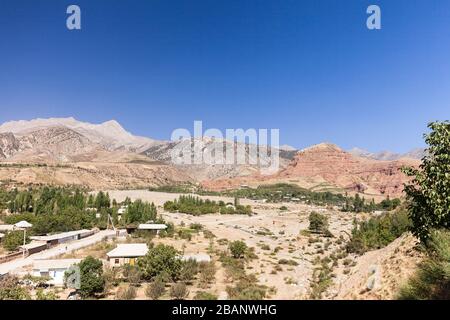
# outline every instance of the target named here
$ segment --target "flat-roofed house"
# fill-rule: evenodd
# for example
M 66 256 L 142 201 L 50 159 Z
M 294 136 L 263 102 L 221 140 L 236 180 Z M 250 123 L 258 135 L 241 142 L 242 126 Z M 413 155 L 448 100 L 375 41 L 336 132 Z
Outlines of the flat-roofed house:
M 144 243 L 135 243 L 131 244 L 118 244 L 116 248 L 111 251 L 107 253 L 107 259 L 111 267 L 117 267 L 122 266 L 128 264 L 132 266 L 136 264 L 137 260 L 138 259 L 146 255 L 148 251 L 148 246 Z
M 65 272 L 69 270 L 73 266 L 81 261 L 81 259 L 51 259 L 47 260 L 34 260 L 33 266 L 33 270 L 32 275 L 38 277 L 50 277 L 49 285 L 50 283 L 56 286 L 60 286 L 64 285 L 64 276 Z

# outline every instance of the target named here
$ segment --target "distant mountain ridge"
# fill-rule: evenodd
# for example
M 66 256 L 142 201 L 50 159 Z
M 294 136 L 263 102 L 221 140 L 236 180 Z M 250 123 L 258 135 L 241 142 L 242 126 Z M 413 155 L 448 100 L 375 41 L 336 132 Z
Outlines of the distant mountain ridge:
M 426 153 L 425 149 L 421 148 L 416 148 L 406 153 L 400 154 L 402 153 L 396 153 L 388 151 L 383 151 L 375 153 L 370 152 L 366 150 L 355 147 L 348 151 L 349 153 L 353 155 L 370 159 L 386 161 L 390 161 L 397 160 L 403 158 L 407 158 L 421 160 Z
M 52 127 L 66 127 L 86 137 L 91 141 L 100 145 L 109 150 L 115 150 L 122 149 L 134 152 L 141 152 L 161 142 L 159 141 L 144 137 L 135 136 L 128 132 L 116 121 L 112 120 L 99 124 L 93 124 L 79 121 L 71 117 L 67 118 L 36 119 L 28 121 L 24 120 L 6 122 L 0 126 L 0 133 L 5 133 L 9 132 L 19 136 L 40 129 Z
M 424 150 L 417 149 L 403 155 L 387 152 L 375 154 L 359 149 L 353 149 L 348 153 L 332 143 L 321 143 L 298 151 L 291 147 L 283 146 L 279 148 L 280 162 L 279 171 L 275 174 L 261 175 L 260 166 L 252 164 L 196 164 L 176 165 L 171 162 L 171 156 L 178 142 L 153 140 L 149 138 L 135 136 L 125 130 L 118 122 L 113 120 L 98 124 L 94 124 L 78 121 L 73 118 L 51 118 L 26 121 L 11 121 L 0 125 L 0 161 L 12 163 L 43 164 L 56 164 L 63 163 L 68 166 L 50 166 L 46 169 L 22 166 L 14 167 L 3 166 L 0 170 L 0 181 L 8 179 L 24 183 L 64 183 L 86 184 L 99 189 L 102 185 L 114 187 L 143 187 L 154 184 L 169 184 L 179 182 L 201 183 L 207 189 L 218 190 L 248 185 L 254 186 L 267 183 L 294 183 L 312 190 L 335 190 L 339 192 L 358 192 L 372 196 L 401 196 L 403 189 L 403 183 L 408 179 L 398 170 L 405 165 L 418 166 Z M 200 142 L 200 150 L 210 155 L 221 148 L 233 148 L 244 147 L 246 157 L 250 157 L 250 145 L 243 143 L 205 137 L 191 140 L 186 146 Z M 263 156 L 267 151 L 264 146 L 257 146 L 257 156 L 262 163 L 267 165 L 271 159 Z

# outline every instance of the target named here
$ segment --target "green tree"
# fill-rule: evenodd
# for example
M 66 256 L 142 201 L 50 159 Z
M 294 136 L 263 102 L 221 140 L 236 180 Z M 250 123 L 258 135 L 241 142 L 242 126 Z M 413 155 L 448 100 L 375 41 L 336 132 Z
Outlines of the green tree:
M 323 215 L 316 212 L 311 212 L 309 216 L 309 230 L 313 232 L 320 233 L 325 233 L 328 229 L 328 221 L 327 217 Z
M 94 258 L 92 256 L 88 256 L 88 257 L 82 260 L 78 265 L 80 269 L 80 293 L 83 298 L 91 297 L 104 292 L 105 280 L 103 276 L 103 268 L 102 261 Z
M 450 226 L 450 121 L 443 122 L 432 122 L 428 126 L 432 131 L 428 134 L 423 135 L 428 146 L 427 153 L 423 158 L 419 169 L 409 167 L 403 168 L 403 172 L 410 177 L 412 177 L 412 181 L 405 185 L 405 192 L 407 196 L 409 213 L 412 221 L 412 232 L 424 242 L 428 240 L 431 230 L 435 228 L 444 228 L 448 229 Z
M 179 276 L 182 266 L 182 262 L 178 257 L 178 253 L 176 249 L 171 246 L 166 245 L 162 244 L 158 244 L 158 245 L 150 249 L 146 255 L 138 261 L 138 265 L 142 272 L 143 278 L 150 280 L 164 273 L 168 274 L 172 280 L 176 280 Z
M 247 250 L 247 245 L 242 241 L 238 240 L 230 243 L 229 246 L 230 251 L 233 257 L 237 259 L 240 258 L 244 257 L 245 254 Z
M 17 250 L 19 246 L 23 245 L 24 239 L 24 232 L 22 231 L 11 231 L 6 234 L 3 239 L 2 243 L 4 248 L 9 251 L 13 251 Z M 27 244 L 31 241 L 28 236 L 27 235 L 25 240 Z

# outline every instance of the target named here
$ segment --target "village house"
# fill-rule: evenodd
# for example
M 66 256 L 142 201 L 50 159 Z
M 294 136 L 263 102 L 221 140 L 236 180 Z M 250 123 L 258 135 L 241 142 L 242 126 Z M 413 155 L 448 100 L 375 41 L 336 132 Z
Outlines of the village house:
M 33 264 L 33 268 L 32 275 L 38 277 L 49 277 L 50 279 L 48 283 L 57 286 L 64 286 L 64 276 L 65 272 L 69 270 L 73 266 L 81 261 L 81 259 L 51 259 L 49 260 L 35 260 Z
M 107 253 L 107 259 L 111 267 L 117 267 L 125 265 L 129 265 L 134 266 L 139 258 L 143 257 L 147 254 L 148 250 L 147 244 L 143 243 L 133 243 L 131 244 L 118 244 L 116 248 L 111 251 Z

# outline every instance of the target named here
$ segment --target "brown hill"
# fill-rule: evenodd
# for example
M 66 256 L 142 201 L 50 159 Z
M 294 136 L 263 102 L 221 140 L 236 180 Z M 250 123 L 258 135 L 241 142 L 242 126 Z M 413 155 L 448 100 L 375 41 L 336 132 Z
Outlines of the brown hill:
M 406 176 L 400 172 L 400 168 L 406 165 L 411 166 L 418 166 L 420 161 L 412 159 L 401 159 L 393 161 L 380 161 L 354 156 L 332 144 L 322 143 L 298 152 L 289 165 L 277 174 L 270 176 L 256 176 L 225 180 L 206 181 L 202 184 L 208 189 L 218 190 L 238 187 L 243 184 L 254 186 L 261 184 L 284 182 L 294 183 L 313 190 L 319 191 L 336 189 L 336 191 L 365 194 L 377 197 L 383 197 L 387 196 L 396 197 L 401 196 L 403 191 L 403 183 L 407 181 Z

